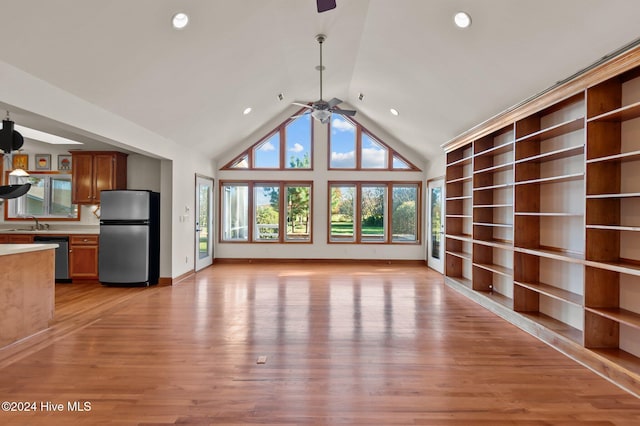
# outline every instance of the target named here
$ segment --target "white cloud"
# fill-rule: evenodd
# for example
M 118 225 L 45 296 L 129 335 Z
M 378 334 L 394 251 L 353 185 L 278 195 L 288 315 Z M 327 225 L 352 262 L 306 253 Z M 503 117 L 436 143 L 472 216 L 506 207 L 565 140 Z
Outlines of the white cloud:
M 304 149 L 303 145 L 299 144 L 300 143 L 296 143 L 288 150 L 291 152 L 293 152 L 298 153 L 303 151 Z
M 347 121 L 343 119 L 338 118 L 334 118 L 332 121 L 332 129 L 341 132 L 354 132 L 355 130 L 355 126 Z
M 331 153 L 331 167 L 336 168 L 353 168 L 355 165 L 355 151 L 351 151 L 342 153 L 334 152 Z
M 387 154 L 385 150 L 374 148 L 362 148 L 362 168 L 381 168 L 385 167 L 385 162 Z
M 268 141 L 266 142 L 260 146 L 259 150 L 262 151 L 273 151 L 275 150 L 275 146 L 270 142 Z

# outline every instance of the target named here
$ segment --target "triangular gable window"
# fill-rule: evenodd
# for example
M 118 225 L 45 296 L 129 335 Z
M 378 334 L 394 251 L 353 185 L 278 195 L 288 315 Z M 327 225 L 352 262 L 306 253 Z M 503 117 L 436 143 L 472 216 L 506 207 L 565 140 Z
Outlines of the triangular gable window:
M 297 115 L 303 110 L 279 125 L 276 129 L 263 138 L 226 165 L 221 169 L 285 169 L 290 170 L 297 169 L 312 170 L 313 126 L 310 114 Z
M 364 128 L 354 120 L 341 115 L 334 114 L 329 125 L 329 144 L 330 148 L 329 169 L 366 170 L 401 170 L 416 171 L 421 170 L 407 160 Z

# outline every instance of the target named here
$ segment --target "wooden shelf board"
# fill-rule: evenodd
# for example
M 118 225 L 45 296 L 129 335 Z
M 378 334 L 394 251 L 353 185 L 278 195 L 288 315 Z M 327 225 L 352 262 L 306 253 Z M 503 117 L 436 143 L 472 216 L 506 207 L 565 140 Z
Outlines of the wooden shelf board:
M 515 216 L 529 216 L 552 217 L 581 217 L 585 215 L 582 213 L 555 212 L 514 212 Z
M 472 281 L 469 279 L 465 277 L 457 276 L 447 276 L 446 278 L 449 280 L 453 281 L 465 287 L 470 290 L 472 289 Z
M 585 173 L 575 173 L 571 174 L 542 178 L 515 182 L 516 185 L 537 184 L 545 184 L 558 183 L 568 181 L 583 179 Z
M 474 191 L 490 190 L 501 189 L 509 188 L 513 186 L 513 183 L 504 183 L 506 184 L 501 184 L 488 186 L 482 187 L 474 187 L 473 190 Z
M 498 248 L 510 250 L 513 249 L 513 242 L 509 240 L 486 240 L 474 239 L 473 242 L 475 244 L 479 244 Z
M 466 242 L 471 242 L 472 240 L 472 236 L 468 234 L 447 234 L 446 233 L 445 238 L 453 239 Z
M 638 118 L 640 117 L 640 101 L 635 103 L 631 104 L 606 113 L 588 119 L 588 122 L 620 122 Z
M 524 287 L 536 292 L 555 299 L 581 307 L 583 306 L 584 299 L 583 296 L 548 284 L 538 282 L 534 283 L 530 282 L 514 281 L 514 284 Z
M 491 264 L 487 264 L 475 263 L 474 261 L 473 265 L 481 268 L 504 276 L 511 277 L 513 276 L 513 270 L 510 268 L 505 267 L 500 265 Z
M 484 205 L 473 205 L 473 208 L 513 208 L 513 204 L 486 204 Z
M 483 295 L 489 299 L 511 310 L 513 309 L 513 299 L 510 298 L 502 294 L 495 291 L 480 291 L 479 293 Z
M 446 254 L 448 254 L 467 260 L 471 260 L 471 253 L 462 252 L 450 251 L 446 251 Z
M 627 231 L 636 232 L 640 231 L 640 226 L 633 226 L 613 225 L 587 225 L 586 228 L 589 229 L 613 230 L 616 231 Z
M 569 133 L 583 128 L 585 123 L 584 117 L 575 119 L 549 127 L 522 137 L 516 140 L 516 143 L 520 143 L 526 141 L 540 141 L 545 139 L 549 139 Z
M 640 314 L 626 310 L 618 308 L 598 308 L 586 307 L 585 309 L 591 312 L 604 317 L 636 329 L 640 329 Z
M 472 157 L 470 156 L 457 160 L 447 164 L 447 167 L 457 166 L 468 165 L 466 164 L 471 164 Z
M 476 226 L 482 226 L 495 227 L 508 228 L 512 228 L 513 226 L 514 225 L 510 224 L 492 223 L 478 222 L 473 222 L 473 225 Z
M 513 141 L 510 141 L 499 145 L 474 154 L 474 157 L 478 157 L 486 155 L 496 155 L 512 151 L 514 146 Z
M 537 256 L 542 257 L 573 263 L 583 263 L 585 262 L 583 253 L 579 253 L 569 252 L 564 250 L 551 248 L 547 247 L 543 248 L 531 248 L 515 247 L 514 250 L 521 253 L 529 254 Z
M 471 218 L 472 216 L 472 215 L 454 214 L 447 214 L 446 217 L 451 218 Z
M 561 335 L 582 346 L 583 336 L 583 332 L 569 325 L 549 316 L 539 312 L 520 312 L 521 315 L 531 320 L 556 333 Z
M 635 192 L 637 193 L 621 193 L 599 194 L 587 194 L 586 197 L 588 199 L 596 199 L 619 198 L 636 198 L 640 197 L 640 192 Z
M 640 376 L 640 358 L 623 350 L 616 348 L 592 348 L 590 350 L 618 366 L 630 371 Z
M 548 152 L 543 153 L 533 156 L 528 157 L 521 159 L 515 161 L 516 165 L 524 163 L 538 163 L 556 160 L 575 156 L 584 154 L 584 144 L 581 145 L 569 147 Z
M 490 173 L 494 173 L 502 171 L 507 171 L 512 169 L 514 164 L 512 160 L 510 162 L 478 170 L 474 171 L 474 174 Z
M 471 199 L 473 197 L 470 195 L 465 195 L 463 196 L 448 197 L 444 200 L 448 201 L 463 200 L 467 199 Z
M 608 156 L 591 159 L 587 160 L 586 163 L 613 162 L 627 162 L 640 160 L 640 151 L 630 151 L 632 152 L 627 152 Z
M 444 183 L 448 184 L 461 183 L 461 182 L 470 181 L 472 178 L 471 174 L 470 176 L 466 176 L 459 178 L 449 180 Z
M 586 260 L 584 265 L 622 273 L 635 276 L 640 276 L 640 265 L 632 263 L 621 261 L 600 261 Z

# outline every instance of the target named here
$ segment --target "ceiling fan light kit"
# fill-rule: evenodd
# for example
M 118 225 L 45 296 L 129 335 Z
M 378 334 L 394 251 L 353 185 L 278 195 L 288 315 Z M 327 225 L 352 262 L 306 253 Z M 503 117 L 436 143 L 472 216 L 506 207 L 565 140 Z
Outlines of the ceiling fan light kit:
M 336 108 L 338 104 L 342 103 L 342 100 L 335 97 L 328 101 L 323 100 L 323 84 L 322 73 L 324 69 L 322 58 L 322 46 L 327 36 L 323 34 L 318 34 L 315 38 L 319 44 L 320 50 L 320 65 L 315 68 L 320 71 L 320 97 L 318 101 L 311 103 L 312 105 L 293 102 L 292 104 L 311 109 L 305 113 L 310 113 L 312 117 L 323 124 L 325 124 L 329 122 L 333 113 L 345 116 L 355 116 L 356 111 L 352 110 L 344 110 Z

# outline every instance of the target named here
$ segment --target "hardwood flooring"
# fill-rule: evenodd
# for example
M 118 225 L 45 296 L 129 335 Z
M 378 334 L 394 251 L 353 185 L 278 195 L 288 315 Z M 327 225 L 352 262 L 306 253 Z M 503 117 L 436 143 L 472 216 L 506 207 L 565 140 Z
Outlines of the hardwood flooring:
M 107 288 L 96 285 L 57 285 L 57 318 L 48 331 L 0 351 L 0 401 L 37 402 L 36 412 L 0 412 L 1 425 L 168 425 L 172 424 L 229 425 L 345 424 L 374 425 L 640 425 L 640 400 L 446 287 L 441 276 L 421 266 L 321 264 L 216 265 L 171 287 Z M 69 411 L 69 404 L 86 411 Z M 264 355 L 267 363 L 256 363 Z

